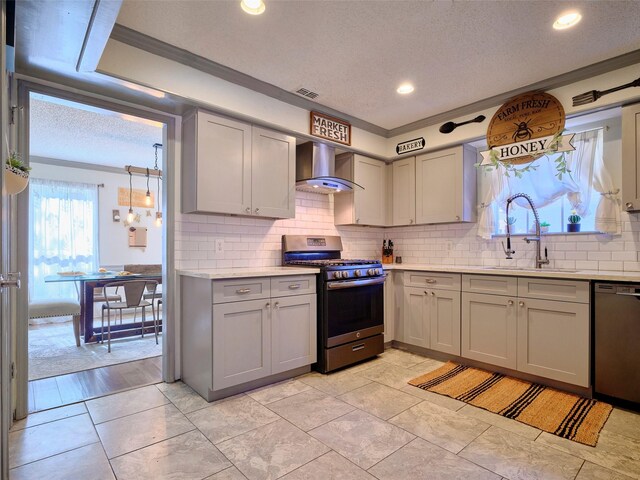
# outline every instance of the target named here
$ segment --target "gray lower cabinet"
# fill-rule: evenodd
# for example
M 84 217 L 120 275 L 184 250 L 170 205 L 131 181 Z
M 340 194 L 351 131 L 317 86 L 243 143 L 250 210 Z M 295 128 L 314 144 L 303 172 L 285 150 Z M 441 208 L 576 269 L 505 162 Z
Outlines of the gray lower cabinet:
M 271 340 L 270 303 L 268 299 L 245 301 L 213 305 L 213 390 L 219 390 L 267 376 L 271 373 L 272 344 Z
M 274 299 L 271 314 L 271 375 L 311 364 L 316 362 L 317 343 L 316 314 L 316 294 L 311 295 L 301 295 L 291 296 Z
M 413 287 L 404 287 L 403 327 L 404 342 L 409 344 L 456 355 L 460 355 L 460 291 L 455 291 L 428 289 Z
M 520 371 L 584 387 L 589 387 L 589 356 L 590 341 L 589 304 L 521 298 L 518 304 L 517 369 Z
M 463 292 L 462 297 L 462 350 L 461 354 L 463 357 L 513 369 L 517 367 L 516 347 L 517 349 L 517 318 L 516 297 Z
M 317 337 L 315 275 L 242 278 L 217 280 L 183 275 L 180 279 L 182 380 L 209 401 L 221 398 L 271 382 L 294 376 L 316 361 Z

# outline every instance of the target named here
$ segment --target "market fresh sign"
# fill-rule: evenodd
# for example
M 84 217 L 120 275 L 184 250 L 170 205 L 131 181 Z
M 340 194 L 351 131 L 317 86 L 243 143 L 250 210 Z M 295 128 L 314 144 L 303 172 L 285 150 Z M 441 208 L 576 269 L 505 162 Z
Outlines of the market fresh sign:
M 396 149 L 396 154 L 402 154 L 411 152 L 423 149 L 426 144 L 424 137 L 419 138 L 407 141 L 397 144 Z
M 346 145 L 351 145 L 351 126 L 348 122 L 316 112 L 312 111 L 310 115 L 310 134 L 314 136 L 329 140 Z
M 540 156 L 553 152 L 567 152 L 575 149 L 571 143 L 574 134 L 560 135 L 564 129 L 565 119 L 564 109 L 558 100 L 551 95 L 543 92 L 529 92 L 513 98 L 501 106 L 492 118 L 487 131 L 487 143 L 490 149 L 481 153 L 483 160 L 480 165 L 490 165 L 494 159 L 503 162 L 514 164 L 523 164 L 532 162 Z

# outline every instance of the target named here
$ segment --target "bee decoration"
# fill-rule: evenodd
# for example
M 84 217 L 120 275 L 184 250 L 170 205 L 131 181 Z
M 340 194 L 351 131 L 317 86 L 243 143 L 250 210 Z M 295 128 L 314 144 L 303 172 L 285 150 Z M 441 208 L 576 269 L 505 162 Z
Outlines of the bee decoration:
M 528 124 L 532 119 L 527 119 L 529 120 L 523 122 L 517 123 L 514 122 L 514 126 L 515 124 L 517 128 L 512 137 L 513 140 L 516 141 L 529 140 L 534 132 L 529 128 Z

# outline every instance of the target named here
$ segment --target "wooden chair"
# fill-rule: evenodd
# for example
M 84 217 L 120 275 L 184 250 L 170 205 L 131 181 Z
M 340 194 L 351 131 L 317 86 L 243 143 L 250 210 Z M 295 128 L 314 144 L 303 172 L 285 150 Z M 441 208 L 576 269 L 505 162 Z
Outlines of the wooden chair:
M 125 297 L 125 301 L 109 301 L 108 296 L 106 301 L 102 306 L 102 318 L 101 333 L 102 343 L 104 343 L 104 328 L 105 310 L 107 314 L 107 328 L 108 352 L 111 352 L 111 339 L 110 316 L 111 310 L 115 310 L 121 312 L 126 309 L 134 309 L 134 314 L 138 308 L 142 308 L 142 337 L 144 337 L 144 325 L 146 318 L 146 308 L 151 307 L 154 325 L 156 344 L 158 344 L 158 327 L 156 314 L 152 303 L 143 299 L 143 295 L 147 288 L 154 294 L 159 282 L 152 280 L 132 280 L 130 281 L 118 281 L 110 282 L 104 285 L 105 289 L 111 287 L 121 287 L 124 291 Z

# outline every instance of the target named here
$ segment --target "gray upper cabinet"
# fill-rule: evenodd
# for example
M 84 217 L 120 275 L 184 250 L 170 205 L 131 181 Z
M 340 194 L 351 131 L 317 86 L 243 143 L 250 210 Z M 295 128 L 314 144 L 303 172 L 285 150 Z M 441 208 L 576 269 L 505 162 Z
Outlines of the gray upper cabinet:
M 411 157 L 406 159 L 395 161 L 392 165 L 392 226 L 412 225 L 416 223 L 416 196 L 415 161 L 415 157 Z
M 207 212 L 214 213 L 247 214 L 251 206 L 251 125 L 198 111 L 184 119 L 183 126 L 182 210 L 186 213 L 198 213 Z
M 336 175 L 353 181 L 364 188 L 362 189 L 356 187 L 354 192 L 336 194 L 334 197 L 335 225 L 359 225 L 386 226 L 388 217 L 387 211 L 389 203 L 388 198 L 388 166 L 385 162 L 350 153 L 336 155 Z
M 640 104 L 626 106 L 622 110 L 622 208 L 626 211 L 640 211 Z
M 471 222 L 476 221 L 476 168 L 477 154 L 474 148 L 463 146 L 459 146 L 452 148 L 420 155 L 415 158 L 416 184 L 415 192 L 416 198 L 416 223 L 420 224 L 437 223 Z
M 284 134 L 260 128 L 254 126 L 252 140 L 252 178 L 251 183 L 253 214 L 276 218 L 295 218 L 295 177 L 296 147 L 295 138 Z
M 274 218 L 295 218 L 295 138 L 227 118 L 196 110 L 193 114 L 185 118 L 183 124 L 182 212 L 187 213 L 215 213 L 264 216 Z

